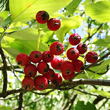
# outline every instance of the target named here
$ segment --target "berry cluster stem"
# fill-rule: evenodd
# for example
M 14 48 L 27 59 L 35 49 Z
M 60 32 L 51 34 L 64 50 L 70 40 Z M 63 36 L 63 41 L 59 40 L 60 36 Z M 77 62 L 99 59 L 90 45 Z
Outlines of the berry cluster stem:
M 40 38 L 40 24 L 38 22 L 38 33 L 37 46 L 37 50 L 39 50 Z

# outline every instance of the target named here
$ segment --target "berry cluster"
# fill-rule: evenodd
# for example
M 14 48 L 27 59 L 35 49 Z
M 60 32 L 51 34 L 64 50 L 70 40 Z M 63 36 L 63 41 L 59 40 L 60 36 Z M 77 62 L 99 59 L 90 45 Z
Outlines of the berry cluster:
M 47 23 L 48 30 L 49 28 L 51 31 L 55 31 L 59 29 L 61 25 L 60 20 L 56 18 L 50 18 L 49 20 L 49 14 L 45 11 L 39 11 L 36 15 L 36 21 L 41 24 L 43 24 Z
M 62 80 L 62 78 L 60 74 L 54 72 L 54 70 L 49 67 L 49 64 L 50 62 L 54 69 L 55 64 L 55 61 L 57 64 L 57 66 L 55 68 L 59 69 L 61 65 L 60 65 L 63 60 L 60 60 L 60 62 L 58 62 L 57 63 L 54 57 L 54 55 L 59 55 L 63 53 L 64 49 L 64 47 L 62 43 L 58 42 L 55 42 L 50 45 L 50 50 L 44 51 L 42 54 L 41 52 L 36 50 L 31 52 L 29 56 L 27 54 L 23 53 L 18 54 L 16 58 L 17 63 L 22 66 L 24 66 L 24 72 L 26 77 L 23 79 L 22 84 L 23 88 L 27 90 L 30 90 L 35 86 L 36 89 L 39 90 L 43 90 L 47 87 L 48 83 L 48 81 L 52 81 L 50 82 L 55 86 L 57 86 L 61 84 Z M 41 74 L 42 75 L 37 75 L 37 72 Z
M 22 66 L 24 66 L 24 72 L 26 77 L 23 79 L 22 84 L 23 88 L 27 90 L 31 90 L 34 86 L 37 90 L 44 90 L 48 85 L 48 81 L 49 81 L 55 86 L 56 86 L 60 85 L 62 81 L 62 77 L 65 79 L 65 80 L 70 81 L 75 77 L 75 72 L 79 72 L 83 70 L 84 69 L 84 65 L 82 61 L 78 59 L 78 58 L 80 54 L 84 54 L 87 50 L 87 45 L 83 43 L 80 43 L 81 39 L 81 37 L 79 34 L 75 33 L 73 33 L 69 38 L 69 42 L 72 46 L 76 46 L 76 48 L 70 47 L 72 48 L 67 49 L 66 54 L 66 55 L 68 59 L 69 60 L 65 60 L 59 56 L 57 55 L 61 55 L 64 51 L 64 45 L 60 42 L 54 42 L 50 45 L 50 49 L 41 53 L 41 52 L 36 50 L 31 52 L 29 56 L 27 54 L 23 53 L 18 54 L 16 58 L 17 63 Z M 85 60 L 89 63 L 95 63 L 98 59 L 98 55 L 96 52 L 90 51 L 85 56 Z M 62 74 L 62 76 L 60 74 L 55 72 L 55 70 L 60 70 Z M 41 75 L 36 75 L 38 71 Z
M 69 36 L 69 42 L 72 46 L 76 46 L 76 48 L 72 47 L 66 50 L 67 61 L 64 57 L 60 57 L 63 55 L 64 49 L 64 45 L 60 42 L 57 41 L 52 43 L 50 46 L 49 50 L 44 51 L 43 53 L 37 50 L 32 51 L 30 54 L 30 55 L 23 53 L 18 54 L 16 58 L 16 61 L 19 65 L 24 66 L 24 72 L 25 76 L 22 82 L 22 87 L 26 90 L 32 90 L 34 86 L 37 90 L 43 90 L 47 88 L 49 82 L 50 82 L 55 86 L 59 86 L 62 82 L 62 76 L 65 80 L 70 81 L 75 77 L 75 72 L 79 72 L 83 70 L 84 69 L 84 65 L 82 61 L 77 58 L 81 55 L 79 54 L 84 54 L 87 50 L 87 45 L 83 43 L 80 43 L 81 39 L 81 37 L 78 33 L 74 33 Z M 61 25 L 60 20 L 53 18 L 49 19 L 49 14 L 45 11 L 39 11 L 36 15 L 36 19 L 38 23 L 42 24 L 47 23 L 47 26 L 50 30 L 55 31 L 59 29 Z M 89 51 L 85 56 L 85 60 L 89 63 L 95 63 L 98 59 L 98 54 L 92 51 Z M 60 70 L 61 72 L 61 74 L 60 74 L 54 71 L 56 70 Z M 36 74 L 39 73 L 38 75 Z

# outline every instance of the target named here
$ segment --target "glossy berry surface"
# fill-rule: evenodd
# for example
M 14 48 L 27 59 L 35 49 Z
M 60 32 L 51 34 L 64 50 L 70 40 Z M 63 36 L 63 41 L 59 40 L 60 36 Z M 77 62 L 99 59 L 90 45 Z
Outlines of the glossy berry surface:
M 48 69 L 50 70 L 46 73 L 42 75 L 45 76 L 48 80 L 52 80 L 55 76 L 55 73 L 52 69 Z
M 43 61 L 47 62 L 51 62 L 53 60 L 54 56 L 50 51 L 44 51 L 43 54 Z
M 26 90 L 32 90 L 34 85 L 34 80 L 29 77 L 25 77 L 22 81 L 22 87 Z
M 71 47 L 73 48 L 68 49 L 67 52 L 67 56 L 69 60 L 76 60 L 79 56 L 79 51 L 75 48 Z
M 73 61 L 74 69 L 74 71 L 79 72 L 84 69 L 84 65 L 82 61 L 77 59 L 78 60 Z
M 58 41 L 54 42 L 50 45 L 50 52 L 55 55 L 59 55 L 63 53 L 64 49 L 64 47 L 62 43 L 60 42 L 56 42 Z
M 36 89 L 41 91 L 47 88 L 48 84 L 48 81 L 46 77 L 39 75 L 37 76 L 36 76 L 34 80 L 35 86 Z
M 41 62 L 37 65 L 37 69 L 39 73 L 44 74 L 49 71 L 49 65 L 45 62 Z
M 19 53 L 21 54 L 18 54 L 16 58 L 16 63 L 17 61 L 18 65 L 24 66 L 29 63 L 29 56 L 28 55 L 24 53 Z
M 47 23 L 47 27 L 52 31 L 56 31 L 60 28 L 61 24 L 60 20 L 56 18 L 52 18 L 48 20 Z
M 98 54 L 96 52 L 92 51 L 91 51 L 87 53 L 85 57 L 86 61 L 89 63 L 95 63 L 98 59 Z
M 75 72 L 73 72 L 73 73 L 65 75 L 66 74 L 62 74 L 63 78 L 68 81 L 72 81 L 70 80 L 74 79 L 75 75 Z
M 38 23 L 43 24 L 44 24 L 48 21 L 49 17 L 49 14 L 45 11 L 39 11 L 36 15 L 36 19 Z
M 78 33 L 74 33 L 70 35 L 69 38 L 69 42 L 71 45 L 75 45 L 79 44 L 81 40 L 81 37 Z
M 61 70 L 62 74 L 66 75 L 70 74 L 74 72 L 74 67 L 72 63 L 73 62 L 68 61 L 64 61 L 61 66 Z
M 55 86 L 59 86 L 62 82 L 62 78 L 60 74 L 56 73 L 55 72 L 55 76 L 51 81 L 51 83 Z
M 87 45 L 83 43 L 80 43 L 77 47 L 77 48 L 79 52 L 79 54 L 84 54 L 87 50 Z
M 54 58 L 51 62 L 51 67 L 52 65 L 53 69 L 60 70 L 62 62 L 64 61 L 62 58 L 58 57 L 54 57 Z
M 26 76 L 33 77 L 36 75 L 37 71 L 37 69 L 35 65 L 31 64 L 27 64 L 24 68 L 24 72 Z
M 37 63 L 41 61 L 43 57 L 41 52 L 39 51 L 32 51 L 29 56 L 30 61 L 34 63 Z

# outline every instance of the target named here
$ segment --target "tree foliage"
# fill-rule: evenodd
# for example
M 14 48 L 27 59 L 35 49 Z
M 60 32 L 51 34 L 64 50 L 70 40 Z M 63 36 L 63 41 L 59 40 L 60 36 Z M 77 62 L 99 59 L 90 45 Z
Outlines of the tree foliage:
M 89 110 L 87 109 L 94 110 L 110 110 L 110 82 L 109 78 L 110 78 L 109 72 L 110 68 L 110 36 L 110 0 L 1 0 L 0 3 L 0 64 L 0 109 L 3 110 L 54 110 Z M 65 48 L 65 53 L 69 45 L 68 39 L 70 34 L 75 32 L 82 36 L 81 42 L 86 43 L 88 47 L 88 51 L 94 51 L 98 53 L 99 57 L 98 61 L 96 63 L 90 64 L 85 61 L 84 56 L 80 56 L 79 59 L 84 62 L 84 70 L 75 73 L 75 78 L 70 82 L 63 80 L 61 86 L 55 87 L 51 84 L 49 84 L 45 91 L 39 91 L 34 89 L 30 91 L 27 91 L 22 88 L 21 82 L 25 76 L 23 72 L 23 67 L 18 66 L 15 60 L 16 56 L 20 53 L 25 53 L 29 55 L 31 51 L 38 49 L 37 47 L 39 44 L 39 50 L 42 52 L 48 50 L 48 46 L 55 41 L 59 41 L 64 44 Z M 38 26 L 39 26 L 35 19 L 36 13 L 40 10 L 44 10 L 48 12 L 51 18 L 55 17 L 61 19 L 61 26 L 59 30 L 55 31 L 50 31 L 47 27 L 46 29 L 46 24 L 40 24 L 40 42 L 38 42 L 39 35 Z M 60 74 L 62 73 L 56 70 Z

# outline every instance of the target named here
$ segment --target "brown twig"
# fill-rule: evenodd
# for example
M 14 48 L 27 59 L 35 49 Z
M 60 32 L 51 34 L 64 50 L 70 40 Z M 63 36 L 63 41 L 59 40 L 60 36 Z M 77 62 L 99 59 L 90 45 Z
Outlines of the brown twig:
M 89 34 L 88 38 L 82 43 L 84 43 L 88 40 L 92 38 L 98 31 L 99 30 L 100 30 L 103 25 L 103 24 L 104 23 L 100 24 L 96 31 L 91 35 Z
M 51 85 L 48 85 L 47 89 L 58 90 L 66 90 L 68 87 L 69 89 L 67 90 L 71 89 L 72 89 L 76 86 L 81 85 L 95 85 L 106 86 L 110 86 L 110 80 L 96 79 L 77 79 L 75 80 L 71 81 L 73 82 L 62 82 L 62 84 L 58 87 L 53 87 L 53 85 L 49 84 Z M 21 88 L 20 89 L 16 89 L 8 91 L 7 92 L 6 96 L 17 93 L 22 93 L 20 92 L 24 93 L 22 92 L 27 92 L 27 91 Z M 3 97 L 4 96 L 3 93 L 0 93 L 0 97 Z M 30 91 L 34 91 L 37 89 L 34 89 Z
M 7 92 L 7 65 L 6 58 L 2 49 L 0 45 L 0 52 L 3 63 L 2 74 L 3 72 L 3 87 L 2 93 L 3 95 L 1 96 L 5 98 L 7 94 L 6 90 Z
M 74 91 L 71 96 L 70 100 L 68 100 L 66 104 L 63 106 L 62 110 L 64 110 L 70 105 L 68 104 L 72 104 L 69 106 L 72 106 L 75 99 L 76 99 L 77 95 Z M 72 107 L 68 108 L 71 109 L 71 108 Z
M 19 96 L 19 105 L 18 110 L 22 110 L 23 97 L 23 93 L 20 93 Z

